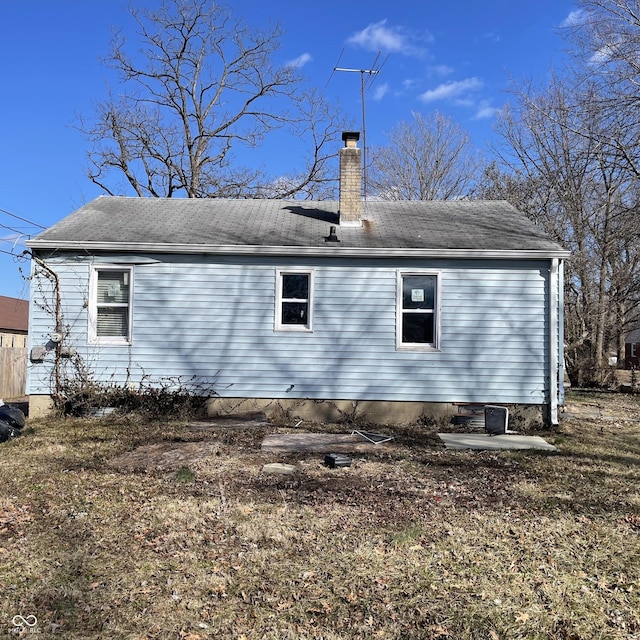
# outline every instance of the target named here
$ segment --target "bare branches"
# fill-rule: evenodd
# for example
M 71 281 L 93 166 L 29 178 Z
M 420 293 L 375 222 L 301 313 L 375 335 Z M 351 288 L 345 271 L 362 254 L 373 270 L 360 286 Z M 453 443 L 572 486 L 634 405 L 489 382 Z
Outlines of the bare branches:
M 292 99 L 293 108 L 290 116 L 290 129 L 295 138 L 308 140 L 308 152 L 304 160 L 300 171 L 293 175 L 281 176 L 277 180 L 261 185 L 254 195 L 258 197 L 285 198 L 297 197 L 307 199 L 325 199 L 333 196 L 335 180 L 329 165 L 335 154 L 334 145 L 331 144 L 350 124 L 345 117 L 335 113 L 333 106 L 328 103 L 317 90 L 311 90 L 300 93 Z
M 611 155 L 617 156 L 634 176 L 640 177 L 640 57 L 640 2 L 636 0 L 579 0 L 580 18 L 566 30 L 566 37 L 575 47 L 578 64 L 572 68 L 576 107 L 587 104 L 597 107 L 609 126 L 601 128 L 598 139 Z
M 140 51 L 132 57 L 125 39 L 115 35 L 108 61 L 120 74 L 122 86 L 117 95 L 98 104 L 95 123 L 81 123 L 81 129 L 93 144 L 89 157 L 89 178 L 109 194 L 132 192 L 139 196 L 236 197 L 254 194 L 266 181 L 261 172 L 236 165 L 232 154 L 241 148 L 251 148 L 261 144 L 270 133 L 288 127 L 299 128 L 303 117 L 325 118 L 327 136 L 314 135 L 323 126 L 318 120 L 307 120 L 307 130 L 317 161 L 309 165 L 309 173 L 291 184 L 313 191 L 322 172 L 325 144 L 334 140 L 339 130 L 340 118 L 335 110 L 312 111 L 307 100 L 321 100 L 302 91 L 302 79 L 293 67 L 274 65 L 273 57 L 279 46 L 280 30 L 276 28 L 265 32 L 251 29 L 216 3 L 203 0 L 167 0 L 156 10 L 131 10 L 138 28 Z M 297 194 L 292 186 L 287 195 Z
M 579 384 L 602 384 L 607 380 L 609 352 L 618 348 L 620 334 L 636 315 L 640 291 L 638 284 L 640 248 L 636 212 L 640 194 L 632 167 L 611 143 L 612 133 L 624 118 L 622 111 L 615 113 L 600 108 L 598 84 L 581 78 L 578 91 L 565 77 L 553 77 L 546 87 L 538 90 L 529 84 L 516 90 L 514 107 L 505 110 L 497 128 L 504 141 L 499 154 L 504 173 L 495 169 L 491 178 L 494 190 L 503 190 L 522 209 L 541 224 L 573 254 L 567 265 L 565 290 L 567 359 L 572 382 Z
M 401 122 L 389 135 L 390 145 L 372 150 L 372 164 L 370 172 L 370 184 L 376 197 L 389 200 L 445 200 L 469 196 L 481 163 L 471 150 L 470 136 L 445 115 L 435 112 L 430 118 L 414 111 L 412 123 Z

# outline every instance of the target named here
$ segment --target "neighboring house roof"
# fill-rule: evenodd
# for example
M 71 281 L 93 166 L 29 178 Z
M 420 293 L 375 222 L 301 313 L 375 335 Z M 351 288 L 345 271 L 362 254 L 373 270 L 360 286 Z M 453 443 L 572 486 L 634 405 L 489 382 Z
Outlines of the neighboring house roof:
M 0 296 L 0 331 L 21 332 L 27 333 L 28 329 L 28 317 L 29 301 L 5 296 Z
M 35 249 L 78 249 L 176 252 L 181 253 L 229 253 L 386 256 L 399 255 L 470 257 L 491 256 L 568 257 L 567 252 L 506 201 L 369 201 L 365 203 L 361 226 L 339 225 L 338 202 L 323 201 L 184 199 L 139 198 L 101 196 L 26 243 Z M 331 225 L 336 226 L 339 242 L 326 242 Z
M 628 333 L 625 340 L 626 343 L 636 343 L 640 342 L 640 329 L 635 329 Z

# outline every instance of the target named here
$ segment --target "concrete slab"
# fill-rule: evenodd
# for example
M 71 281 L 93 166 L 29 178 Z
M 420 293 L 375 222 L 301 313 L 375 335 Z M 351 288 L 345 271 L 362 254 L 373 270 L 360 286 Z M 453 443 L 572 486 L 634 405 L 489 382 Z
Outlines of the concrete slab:
M 498 435 L 491 436 L 483 433 L 438 433 L 438 435 L 448 449 L 498 450 L 510 450 L 531 449 L 555 451 L 556 447 L 547 442 L 542 438 L 538 436 L 527 436 L 514 434 Z
M 310 432 L 299 432 L 292 434 L 274 434 L 266 435 L 261 446 L 261 450 L 267 452 L 305 452 L 328 453 L 344 453 L 370 451 L 375 448 L 388 446 L 384 444 L 374 444 L 355 434 L 316 433 Z

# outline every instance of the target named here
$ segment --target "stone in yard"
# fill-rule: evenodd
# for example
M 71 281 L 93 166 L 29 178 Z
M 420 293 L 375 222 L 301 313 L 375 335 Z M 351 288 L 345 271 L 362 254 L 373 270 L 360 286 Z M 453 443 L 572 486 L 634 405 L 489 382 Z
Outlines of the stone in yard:
M 282 463 L 270 463 L 264 465 L 262 469 L 264 473 L 278 474 L 287 475 L 291 475 L 295 473 L 296 467 L 295 465 L 286 464 Z

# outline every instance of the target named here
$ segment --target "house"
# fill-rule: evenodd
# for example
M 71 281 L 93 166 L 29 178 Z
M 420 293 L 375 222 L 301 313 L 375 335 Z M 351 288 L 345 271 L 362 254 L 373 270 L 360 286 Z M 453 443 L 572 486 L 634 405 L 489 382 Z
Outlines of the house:
M 362 201 L 359 134 L 345 133 L 340 154 L 340 202 L 98 197 L 27 243 L 34 254 L 31 316 L 32 342 L 29 390 L 32 416 L 46 410 L 50 399 L 54 354 L 51 339 L 82 358 L 97 380 L 122 385 L 138 384 L 141 379 L 212 379 L 216 398 L 210 402 L 210 411 L 285 409 L 293 415 L 326 419 L 346 414 L 389 423 L 414 420 L 425 414 L 453 413 L 458 403 L 487 403 L 526 408 L 548 423 L 555 423 L 563 395 L 563 261 L 569 254 L 507 202 L 487 201 L 414 202 Z M 50 311 L 58 294 L 57 318 Z
M 15 348 L 25 348 L 27 344 L 29 309 L 29 301 L 5 296 L 0 296 L 0 348 L 4 347 Z
M 625 354 L 624 369 L 636 369 L 640 367 L 640 329 L 635 329 L 627 334 L 625 341 Z
M 27 352 L 29 305 L 27 300 L 4 296 L 0 296 L 0 398 L 5 400 L 20 398 L 25 394 L 27 374 Z

